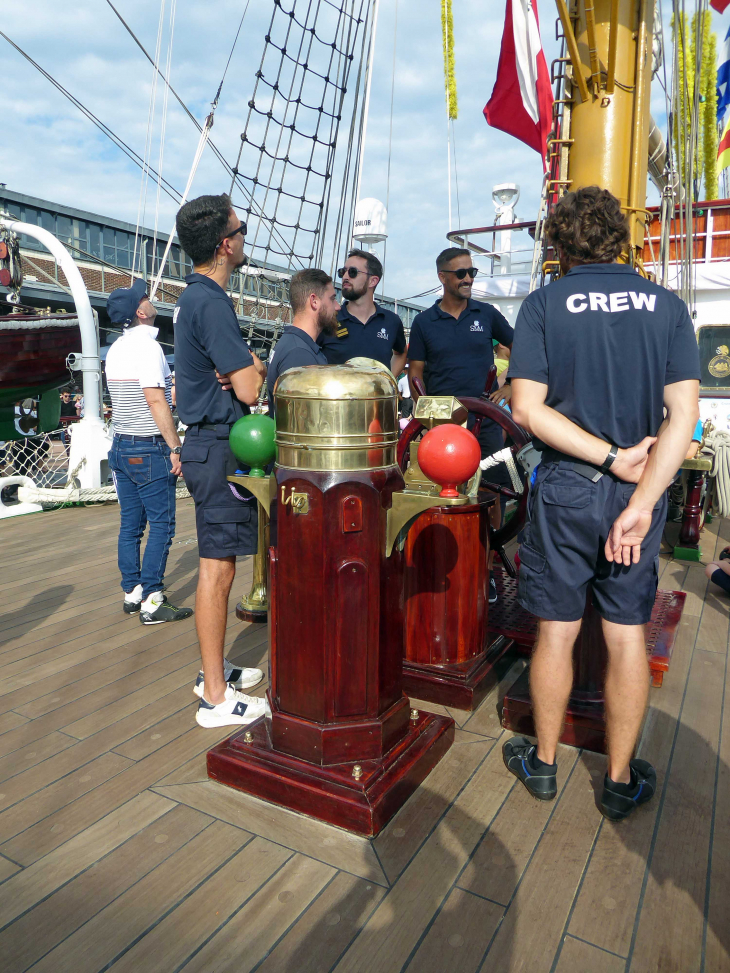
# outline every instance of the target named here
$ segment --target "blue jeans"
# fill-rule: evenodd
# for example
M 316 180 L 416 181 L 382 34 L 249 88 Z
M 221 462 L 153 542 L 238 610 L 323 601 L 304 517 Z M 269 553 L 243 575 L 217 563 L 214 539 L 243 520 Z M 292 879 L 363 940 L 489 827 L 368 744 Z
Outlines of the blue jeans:
M 121 519 L 118 543 L 118 564 L 122 576 L 121 585 L 125 592 L 130 592 L 141 582 L 143 589 L 143 598 L 162 590 L 168 554 L 175 532 L 175 503 L 176 477 L 171 474 L 170 451 L 161 436 L 154 441 L 137 437 L 135 441 L 115 435 L 109 455 L 109 466 L 112 471 L 120 507 Z M 142 564 L 140 569 L 140 551 L 142 536 L 149 521 L 149 531 Z

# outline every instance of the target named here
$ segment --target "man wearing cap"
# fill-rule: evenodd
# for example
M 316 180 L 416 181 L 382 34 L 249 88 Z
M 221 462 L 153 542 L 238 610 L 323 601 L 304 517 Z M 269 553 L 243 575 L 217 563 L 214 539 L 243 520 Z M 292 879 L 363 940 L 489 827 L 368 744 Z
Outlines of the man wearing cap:
M 344 302 L 337 316 L 338 326 L 333 334 L 324 332 L 318 340 L 330 364 L 343 364 L 353 358 L 362 357 L 374 359 L 385 365 L 397 376 L 403 369 L 406 359 L 406 341 L 402 320 L 397 314 L 375 303 L 374 296 L 375 290 L 383 275 L 383 267 L 376 255 L 359 249 L 354 249 L 349 252 L 343 267 L 337 271 L 342 281 L 342 295 Z
M 196 625 L 203 665 L 194 688 L 200 699 L 196 720 L 204 728 L 248 724 L 265 713 L 265 701 L 240 692 L 264 679 L 260 668 L 240 669 L 223 658 L 229 596 L 236 570 L 236 557 L 257 553 L 257 506 L 253 497 L 243 502 L 233 494 L 225 477 L 239 466 L 229 447 L 230 427 L 256 404 L 267 370 L 250 350 L 242 336 L 234 306 L 226 291 L 231 273 L 245 263 L 243 239 L 247 228 L 236 214 L 227 195 L 203 196 L 186 203 L 177 213 L 177 232 L 182 248 L 192 260 L 194 272 L 186 277 L 187 286 L 181 295 L 174 313 L 175 337 L 176 399 L 179 418 L 187 427 L 182 455 L 183 475 L 195 503 L 197 536 L 200 565 L 196 601 Z
M 124 328 L 124 333 L 111 345 L 106 360 L 106 377 L 112 401 L 114 436 L 109 458 L 119 502 L 121 518 L 118 545 L 118 561 L 124 594 L 123 610 L 128 614 L 139 613 L 142 624 L 149 625 L 181 620 L 194 614 L 192 609 L 172 606 L 164 594 L 164 576 L 168 554 L 175 532 L 175 483 L 180 473 L 180 442 L 171 413 L 171 373 L 163 351 L 156 339 L 159 330 L 153 326 L 157 311 L 147 297 L 145 281 L 137 279 L 130 288 L 118 288 L 109 295 L 107 308 L 111 322 Z M 149 532 L 143 560 L 140 566 L 140 544 L 148 522 Z

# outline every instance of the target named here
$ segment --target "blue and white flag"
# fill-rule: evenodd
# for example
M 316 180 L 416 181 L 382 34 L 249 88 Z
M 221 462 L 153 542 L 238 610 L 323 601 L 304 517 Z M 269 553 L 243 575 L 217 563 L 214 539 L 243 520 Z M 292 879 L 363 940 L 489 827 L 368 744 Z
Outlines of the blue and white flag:
M 717 80 L 717 118 L 718 124 L 722 122 L 727 108 L 730 104 L 730 26 L 719 53 L 718 61 Z

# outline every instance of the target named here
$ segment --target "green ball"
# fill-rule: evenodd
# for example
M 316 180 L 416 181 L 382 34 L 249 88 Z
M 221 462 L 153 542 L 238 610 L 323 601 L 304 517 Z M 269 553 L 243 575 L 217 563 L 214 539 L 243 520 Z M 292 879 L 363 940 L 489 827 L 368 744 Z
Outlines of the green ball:
M 263 414 L 250 414 L 239 419 L 230 430 L 229 441 L 230 447 L 237 460 L 243 464 L 251 467 L 249 475 L 260 477 L 265 476 L 264 467 L 276 458 L 275 433 L 276 426 L 273 419 Z

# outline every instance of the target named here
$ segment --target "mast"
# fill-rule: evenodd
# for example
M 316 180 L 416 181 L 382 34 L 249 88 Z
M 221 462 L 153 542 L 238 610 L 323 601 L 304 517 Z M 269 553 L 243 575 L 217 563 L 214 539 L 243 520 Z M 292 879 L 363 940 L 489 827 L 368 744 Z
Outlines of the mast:
M 640 266 L 646 226 L 646 195 L 650 117 L 651 60 L 655 0 L 588 0 L 568 6 L 565 0 L 556 0 L 572 67 L 572 88 L 567 176 L 570 190 L 596 184 L 611 191 L 619 200 L 629 222 L 631 233 L 630 251 L 626 257 L 631 264 Z

